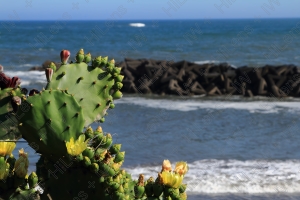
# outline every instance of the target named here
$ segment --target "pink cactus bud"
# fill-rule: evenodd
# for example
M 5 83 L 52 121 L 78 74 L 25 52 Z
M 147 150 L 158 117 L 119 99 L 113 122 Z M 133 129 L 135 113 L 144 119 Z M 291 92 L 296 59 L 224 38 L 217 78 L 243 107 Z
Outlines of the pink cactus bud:
M 45 70 L 46 78 L 48 82 L 51 82 L 53 74 L 53 69 L 51 68 L 46 68 Z
M 18 105 L 21 105 L 21 98 L 17 96 L 14 96 L 12 99 L 13 102 Z
M 68 60 L 70 56 L 70 52 L 67 50 L 62 50 L 60 54 L 62 64 L 64 65 L 67 64 Z
M 21 79 L 17 77 L 13 77 L 9 87 L 14 88 L 18 87 L 21 83 Z
M 2 72 L 0 72 L 0 85 L 1 89 L 3 89 L 8 88 L 12 80 Z

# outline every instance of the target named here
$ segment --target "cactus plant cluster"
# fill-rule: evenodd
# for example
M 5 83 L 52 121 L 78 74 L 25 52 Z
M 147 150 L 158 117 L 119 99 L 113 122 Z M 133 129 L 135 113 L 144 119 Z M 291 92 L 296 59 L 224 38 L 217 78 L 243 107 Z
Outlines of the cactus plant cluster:
M 84 54 L 84 50 L 80 49 L 75 57 L 75 62 L 67 63 L 71 53 L 67 50 L 60 51 L 62 65 L 58 70 L 53 62 L 45 70 L 47 85 L 43 90 L 39 91 L 35 89 L 31 90 L 27 96 L 27 90 L 19 88 L 20 80 L 15 77 L 11 79 L 4 74 L 1 67 L 0 79 L 0 115 L 1 125 L 5 125 L 8 116 L 13 116 L 14 121 L 0 131 L 2 138 L 0 142 L 0 197 L 7 199 L 97 199 L 111 199 L 115 200 L 122 199 L 171 199 L 182 200 L 187 199 L 185 191 L 186 185 L 182 183 L 183 178 L 188 169 L 186 162 L 178 162 L 172 172 L 170 161 L 164 160 L 162 169 L 155 180 L 152 176 L 146 181 L 141 173 L 138 180 L 132 180 L 131 175 L 121 168 L 124 161 L 125 152 L 121 150 L 121 144 L 113 144 L 113 139 L 111 134 L 103 132 L 100 126 L 94 131 L 89 125 L 94 122 L 103 122 L 108 109 L 115 108 L 113 101 L 122 97 L 121 89 L 123 77 L 120 73 L 121 69 L 115 66 L 115 61 L 99 56 L 92 59 L 91 54 Z M 41 155 L 39 160 L 36 164 L 37 171 L 28 175 L 28 155 L 21 148 L 18 160 L 11 154 L 16 145 L 15 141 L 4 137 L 12 132 L 15 136 L 18 132 Z

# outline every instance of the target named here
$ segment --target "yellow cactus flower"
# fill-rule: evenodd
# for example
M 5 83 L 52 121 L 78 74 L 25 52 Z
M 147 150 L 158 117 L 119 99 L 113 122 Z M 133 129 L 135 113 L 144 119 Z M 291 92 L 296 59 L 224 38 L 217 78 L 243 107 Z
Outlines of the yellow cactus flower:
M 24 149 L 23 148 L 19 150 L 19 157 L 17 161 L 15 162 L 14 171 L 17 176 L 21 178 L 23 178 L 27 175 L 29 163 L 28 156 L 28 154 L 24 152 Z
M 0 156 L 3 156 L 10 155 L 16 146 L 16 143 L 15 142 L 11 142 L 1 141 L 0 144 Z
M 175 172 L 181 175 L 185 175 L 186 174 L 188 170 L 188 166 L 186 162 L 180 161 L 182 162 L 177 162 L 175 168 L 174 172 Z
M 172 169 L 171 164 L 169 160 L 164 160 L 162 166 L 162 172 L 165 171 L 171 171 Z
M 183 178 L 183 176 L 177 173 L 164 171 L 161 174 L 161 176 L 163 184 L 173 188 L 177 188 L 181 185 Z
M 72 137 L 71 137 L 69 142 L 66 142 L 66 145 L 68 154 L 73 155 L 71 156 L 76 156 L 83 152 L 87 147 L 87 144 L 89 140 L 86 140 L 85 142 L 85 135 L 83 134 L 81 135 L 80 135 L 78 139 L 74 142 L 74 138 Z

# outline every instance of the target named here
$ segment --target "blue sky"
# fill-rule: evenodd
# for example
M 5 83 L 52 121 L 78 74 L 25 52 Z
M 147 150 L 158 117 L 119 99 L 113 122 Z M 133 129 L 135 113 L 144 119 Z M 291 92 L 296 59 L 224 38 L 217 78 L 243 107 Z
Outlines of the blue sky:
M 148 0 L 60 0 L 8 0 L 10 1 L 0 0 L 0 20 L 59 20 L 63 19 L 80 20 L 105 20 L 110 19 L 115 20 L 136 19 L 192 19 L 237 18 L 299 18 L 300 14 L 299 10 L 300 6 L 300 0 Z

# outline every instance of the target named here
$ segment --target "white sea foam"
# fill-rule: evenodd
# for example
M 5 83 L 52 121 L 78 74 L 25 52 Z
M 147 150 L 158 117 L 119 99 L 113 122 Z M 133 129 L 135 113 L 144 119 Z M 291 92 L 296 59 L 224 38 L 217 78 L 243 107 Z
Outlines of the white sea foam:
M 263 160 L 250 160 L 246 161 L 230 160 L 214 160 L 202 160 L 191 163 L 189 163 L 189 170 L 184 179 L 184 183 L 188 183 L 187 191 L 195 193 L 260 193 L 300 193 L 300 160 L 291 160 L 281 161 L 277 160 L 273 161 Z M 131 168 L 126 168 L 127 171 L 132 174 L 133 178 L 137 179 L 139 174 L 143 173 L 147 179 L 151 176 L 157 177 L 157 173 L 161 170 L 161 166 L 144 167 L 138 166 Z
M 204 64 L 215 63 L 219 63 L 219 61 L 211 60 L 206 60 L 202 61 L 194 61 L 195 64 L 201 64 L 199 65 Z
M 206 60 L 202 61 L 194 61 L 195 64 L 200 64 L 198 65 L 207 64 L 219 64 L 220 62 L 221 61 L 213 60 Z M 236 68 L 237 68 L 237 66 L 230 64 L 231 67 Z
M 284 102 L 280 101 L 268 101 L 264 100 L 258 101 L 228 101 L 206 100 L 196 99 L 190 98 L 189 100 L 175 99 L 150 99 L 139 97 L 123 97 L 122 99 L 115 102 L 115 103 L 119 103 L 132 104 L 141 106 L 171 110 L 185 111 L 189 111 L 201 109 L 230 109 L 247 110 L 252 113 L 257 113 L 255 112 L 264 113 L 276 113 L 282 110 L 286 110 L 298 112 L 300 111 L 300 101 L 288 101 Z
M 46 79 L 45 72 L 43 71 L 4 71 L 5 74 L 10 77 L 18 76 L 21 80 L 21 86 L 26 86 L 36 84 L 42 84 L 46 85 Z
M 19 67 L 29 67 L 38 66 L 38 64 L 23 64 L 21 65 L 17 66 Z
M 133 27 L 145 27 L 145 24 L 143 23 L 130 23 L 129 25 Z

